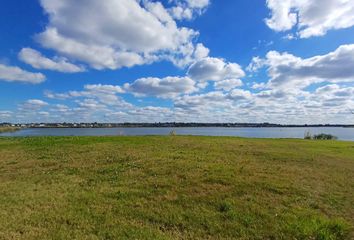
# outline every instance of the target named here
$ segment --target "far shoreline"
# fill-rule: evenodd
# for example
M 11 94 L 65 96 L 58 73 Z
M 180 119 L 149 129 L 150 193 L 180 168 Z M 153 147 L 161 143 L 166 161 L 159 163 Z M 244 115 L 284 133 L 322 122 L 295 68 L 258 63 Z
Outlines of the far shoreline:
M 65 129 L 94 128 L 99 128 L 103 129 L 114 128 L 325 128 L 354 128 L 354 124 L 284 124 L 262 123 L 183 123 L 171 122 L 161 123 L 163 122 L 155 123 L 89 123 L 67 123 L 19 123 L 15 124 L 9 123 L 0 123 L 0 129 L 7 129 L 17 130 L 29 128 L 36 129 L 36 128 L 51 129 L 57 128 L 60 129 Z

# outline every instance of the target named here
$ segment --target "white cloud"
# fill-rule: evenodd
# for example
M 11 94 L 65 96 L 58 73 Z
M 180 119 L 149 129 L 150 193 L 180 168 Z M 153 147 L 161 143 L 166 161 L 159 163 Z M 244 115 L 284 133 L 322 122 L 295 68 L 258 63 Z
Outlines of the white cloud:
M 190 43 L 180 48 L 180 52 L 175 54 L 165 55 L 162 57 L 170 61 L 177 66 L 182 68 L 190 65 L 195 62 L 204 58 L 208 57 L 209 52 L 210 50 L 200 43 L 195 46 L 194 45 Z
M 259 69 L 263 67 L 265 64 L 265 63 L 264 59 L 263 59 L 258 56 L 254 57 L 253 57 L 251 62 L 246 69 L 247 71 L 251 72 L 255 72 Z
M 69 122 L 77 121 L 120 122 L 146 122 L 169 121 L 216 122 L 266 122 L 289 123 L 348 123 L 352 121 L 352 116 L 349 109 L 354 109 L 354 86 L 350 83 L 343 84 L 323 84 L 314 91 L 297 90 L 297 91 L 278 89 L 265 90 L 255 93 L 242 89 L 234 89 L 229 92 L 215 91 L 197 94 L 176 96 L 172 100 L 175 107 L 165 107 L 148 105 L 140 107 L 125 102 L 121 99 L 115 104 L 103 101 L 99 95 L 95 95 L 97 91 L 112 92 L 121 92 L 117 87 L 104 85 L 98 86 L 92 85 L 84 87 L 84 91 L 74 91 L 70 98 L 65 99 L 65 104 L 52 104 L 36 99 L 29 100 L 19 106 L 18 111 L 9 113 L 0 110 L 0 117 L 7 120 L 16 119 L 16 121 L 35 122 L 47 121 L 52 122 L 64 121 Z M 88 89 L 93 89 L 90 95 Z
M 184 8 L 180 6 L 177 6 L 170 9 L 171 14 L 175 19 L 180 20 L 185 19 L 189 20 L 193 18 L 193 11 L 189 8 Z
M 209 92 L 204 94 L 192 95 L 186 95 L 179 98 L 175 100 L 175 108 L 180 109 L 187 110 L 191 110 L 199 112 L 203 112 L 207 109 L 218 107 L 222 108 L 223 107 L 227 104 L 227 95 L 224 93 L 220 91 L 216 91 L 214 92 Z
M 270 78 L 267 86 L 273 88 L 283 88 L 288 89 L 297 88 L 302 89 L 314 83 L 327 82 L 354 82 L 354 44 L 351 45 L 342 45 L 334 51 L 327 54 L 304 59 L 300 58 L 288 53 L 281 53 L 274 51 L 268 52 L 265 59 L 254 58 L 254 62 L 250 64 L 249 69 L 255 71 L 262 67 L 267 67 L 268 74 Z
M 46 77 L 43 74 L 39 73 L 34 73 L 26 71 L 18 67 L 4 65 L 0 63 L 0 80 L 11 82 L 22 82 L 36 84 L 40 83 L 45 81 Z
M 293 4 L 296 1 L 290 0 L 267 0 L 267 4 L 268 8 L 272 11 L 271 16 L 271 18 L 267 19 L 266 20 L 267 25 L 272 29 L 277 31 L 281 31 L 290 30 L 297 22 L 297 15 L 296 13 L 291 11 Z
M 145 106 L 147 107 L 143 107 L 139 108 L 137 107 L 127 112 L 127 114 L 128 114 L 133 117 L 134 121 L 135 122 L 136 122 L 138 118 L 140 122 L 149 122 L 164 121 L 173 121 L 173 112 L 172 110 L 168 108 L 151 106 Z M 152 121 L 151 119 L 156 119 Z M 157 120 L 157 119 L 161 119 L 162 120 Z
M 217 89 L 221 89 L 227 91 L 229 91 L 237 87 L 239 87 L 243 85 L 242 81 L 239 79 L 227 79 L 225 80 L 219 81 L 214 83 L 214 88 Z
M 239 100 L 237 101 L 246 100 L 251 100 L 252 98 L 252 93 L 246 90 L 240 89 L 235 89 L 231 91 L 228 96 L 230 98 L 233 100 Z
M 71 73 L 82 72 L 86 70 L 81 66 L 78 66 L 71 63 L 66 60 L 68 59 L 62 58 L 58 58 L 58 57 L 52 60 L 44 56 L 39 52 L 33 49 L 29 48 L 24 48 L 20 51 L 19 56 L 20 60 L 28 64 L 37 69 L 44 69 L 62 72 L 67 73 Z
M 2 122 L 6 119 L 10 119 L 12 117 L 13 113 L 12 111 L 0 111 L 0 122 Z
M 41 111 L 37 113 L 44 117 L 46 117 L 50 116 L 50 113 L 45 111 Z
M 197 81 L 220 81 L 228 79 L 236 79 L 244 77 L 245 73 L 239 65 L 235 63 L 226 63 L 223 59 L 207 57 L 200 60 L 196 62 L 191 65 L 188 71 L 188 76 Z
M 63 93 L 55 93 L 48 91 L 45 92 L 45 95 L 47 98 L 63 100 L 73 98 L 87 98 L 96 99 L 100 102 L 109 105 L 123 105 L 128 104 L 117 95 L 126 92 L 119 86 L 110 85 L 94 84 L 89 84 L 84 86 L 84 90 L 80 91 L 71 91 Z
M 149 77 L 151 78 L 142 78 L 137 80 L 130 84 L 125 84 L 123 88 L 139 96 L 153 96 L 165 98 L 173 98 L 179 95 L 192 93 L 198 90 L 196 86 L 194 81 L 188 77 L 175 77 L 155 78 Z
M 284 36 L 283 39 L 291 41 L 289 40 L 292 40 L 296 39 L 296 36 L 293 34 L 288 34 Z
M 200 44 L 197 44 L 195 49 L 194 56 L 195 59 L 198 60 L 208 57 L 210 50 L 203 45 L 204 44 L 198 43 Z
M 123 67 L 130 67 L 136 65 L 140 65 L 144 63 L 143 57 L 136 53 L 130 52 L 124 52 L 116 50 L 112 47 L 103 45 L 85 44 L 75 40 L 64 37 L 58 33 L 57 29 L 53 28 L 47 28 L 47 30 L 39 35 L 37 35 L 37 38 L 41 43 L 44 47 L 53 49 L 64 55 L 76 60 L 84 62 L 88 64 L 92 67 L 99 70 L 107 68 L 110 69 L 115 69 Z M 148 61 L 147 59 L 144 60 Z
M 33 113 L 35 111 L 41 110 L 43 107 L 48 106 L 48 103 L 42 100 L 36 99 L 31 99 L 29 100 L 28 100 L 19 106 L 19 109 L 22 111 L 27 112 L 31 112 Z
M 84 86 L 84 90 L 85 88 L 86 90 L 98 93 L 108 94 L 117 93 L 124 93 L 124 90 L 119 86 L 110 85 L 94 84 L 89 84 Z
M 187 1 L 189 7 L 193 8 L 197 8 L 201 9 L 207 7 L 210 3 L 210 1 L 208 0 L 186 0 L 186 3 Z
M 257 89 L 262 90 L 260 89 L 265 89 L 266 88 L 266 84 L 263 82 L 259 83 L 257 82 L 253 82 L 251 88 L 256 90 Z
M 45 31 L 37 35 L 36 38 L 44 47 L 52 49 L 69 58 L 83 62 L 88 64 L 92 67 L 98 69 L 115 69 L 154 62 L 160 59 L 171 59 L 170 55 L 186 55 L 185 51 L 186 47 L 192 44 L 192 40 L 198 33 L 191 29 L 179 27 L 160 2 L 128 0 L 107 0 L 103 3 L 95 0 L 80 0 L 76 1 L 66 0 L 41 0 L 41 4 L 45 11 L 49 16 L 49 22 Z M 188 47 L 193 53 L 194 49 L 193 47 Z
M 171 14 L 175 19 L 180 20 L 187 19 L 185 20 L 190 20 L 196 15 L 201 15 L 209 5 L 211 1 L 207 0 L 180 0 L 178 1 L 176 0 L 177 6 L 175 6 L 170 9 L 169 10 Z
M 106 106 L 103 104 L 93 99 L 85 99 L 82 101 L 76 101 L 79 107 L 86 110 L 88 109 L 92 110 L 105 109 Z
M 302 38 L 308 38 L 314 36 L 323 36 L 330 30 L 348 28 L 354 26 L 354 2 L 351 0 L 267 0 L 267 5 L 271 12 L 271 17 L 266 20 L 267 25 L 272 29 L 278 31 L 283 31 L 290 30 L 297 26 L 299 36 Z
M 49 104 L 41 100 L 35 99 L 29 99 L 31 100 L 27 100 L 26 103 L 33 105 L 41 106 L 45 106 Z
M 266 99 L 277 100 L 282 99 L 284 100 L 288 98 L 292 95 L 293 95 L 293 92 L 281 90 L 264 90 L 254 95 L 259 99 L 266 100 Z M 300 92 L 299 95 L 300 97 Z
M 323 106 L 332 106 L 343 107 L 347 105 L 349 110 L 349 106 L 352 102 L 353 104 L 354 96 L 354 87 L 350 87 L 340 86 L 336 84 L 331 84 L 318 88 L 310 99 L 313 102 L 319 103 Z
M 247 101 L 252 101 L 252 93 L 246 90 L 240 89 L 235 89 L 230 92 L 226 93 L 219 91 L 214 91 L 196 95 L 187 95 L 180 97 L 175 100 L 175 107 L 181 109 L 188 110 L 192 110 L 200 112 L 205 112 L 210 113 L 210 109 L 217 112 L 222 111 L 228 108 L 230 109 L 234 105 L 238 105 Z
M 336 84 L 329 84 L 331 85 L 326 85 L 317 89 L 316 89 L 315 93 L 321 95 L 322 95 L 325 97 L 333 96 L 337 97 L 348 98 L 346 97 L 354 98 L 354 87 L 342 87 Z

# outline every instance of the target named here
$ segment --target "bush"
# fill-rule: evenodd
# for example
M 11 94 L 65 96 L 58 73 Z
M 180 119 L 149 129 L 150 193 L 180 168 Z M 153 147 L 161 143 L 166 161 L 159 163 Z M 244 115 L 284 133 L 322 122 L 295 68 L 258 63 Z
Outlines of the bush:
M 312 138 L 312 136 L 310 132 L 308 130 L 305 134 L 304 139 L 311 140 Z
M 330 134 L 326 134 L 320 133 L 322 134 L 314 135 L 313 138 L 315 140 L 336 140 L 337 138 L 337 137 Z
M 170 131 L 169 135 L 172 136 L 178 135 L 177 134 L 175 130 L 171 130 L 173 131 Z
M 323 133 L 311 136 L 310 132 L 306 132 L 304 138 L 305 139 L 312 140 L 310 139 L 317 140 L 334 140 L 339 139 L 335 136 L 330 134 L 325 134 Z

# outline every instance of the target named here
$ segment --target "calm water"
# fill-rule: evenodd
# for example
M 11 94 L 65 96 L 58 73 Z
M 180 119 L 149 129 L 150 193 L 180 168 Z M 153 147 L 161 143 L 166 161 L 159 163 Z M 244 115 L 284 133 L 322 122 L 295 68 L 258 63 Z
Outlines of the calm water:
M 30 128 L 11 133 L 6 133 L 0 134 L 0 136 L 13 136 L 17 137 L 30 136 L 102 136 L 123 135 L 130 136 L 153 135 L 168 135 L 172 130 L 176 131 L 177 135 L 193 135 L 216 136 L 233 136 L 259 138 L 303 138 L 306 132 L 308 131 L 313 134 L 325 133 L 335 135 L 341 140 L 347 140 L 354 141 L 354 128 L 333 128 L 335 127 L 327 128 L 239 128 L 203 127 L 195 127 L 193 128 L 95 128 L 64 128 L 66 129 L 50 128 L 41 129 L 37 128 L 33 129 Z

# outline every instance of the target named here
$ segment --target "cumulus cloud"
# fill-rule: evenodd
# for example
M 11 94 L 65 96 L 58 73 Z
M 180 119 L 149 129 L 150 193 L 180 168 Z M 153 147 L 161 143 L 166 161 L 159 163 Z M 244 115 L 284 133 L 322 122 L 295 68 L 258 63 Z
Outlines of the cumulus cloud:
M 120 93 L 124 93 L 124 90 L 119 86 L 110 85 L 94 84 L 87 84 L 89 85 L 85 85 L 84 88 L 85 89 L 89 91 L 98 93 L 107 94 Z
M 81 101 L 76 101 L 79 107 L 85 109 L 96 110 L 101 109 L 105 109 L 106 106 L 103 104 L 93 99 L 85 99 Z
M 53 49 L 60 53 L 69 57 L 76 60 L 81 61 L 88 64 L 92 67 L 99 70 L 107 68 L 110 69 L 115 69 L 123 67 L 130 67 L 136 65 L 140 65 L 144 63 L 143 57 L 136 53 L 132 52 L 127 52 L 117 51 L 113 48 L 109 46 L 101 45 L 85 44 L 75 40 L 68 38 L 64 37 L 58 33 L 57 29 L 53 28 L 47 28 L 47 30 L 41 34 L 37 35 L 37 39 L 44 47 Z
M 210 0 L 186 0 L 187 4 L 192 8 L 196 8 L 201 9 L 206 7 L 210 4 Z
M 175 19 L 180 20 L 187 19 L 185 20 L 190 20 L 196 15 L 201 15 L 209 5 L 211 1 L 207 0 L 182 0 L 176 1 L 174 1 L 178 4 L 170 9 L 169 10 L 171 14 Z
M 315 91 L 314 95 L 310 98 L 311 102 L 315 105 L 321 104 L 322 106 L 319 107 L 338 107 L 343 108 L 344 106 L 348 106 L 347 109 L 351 108 L 353 106 L 354 94 L 354 87 L 345 87 L 335 84 L 330 84 L 319 88 Z M 320 99 L 320 101 L 317 100 Z
M 42 100 L 36 99 L 32 99 L 28 100 L 20 105 L 19 109 L 22 111 L 28 111 L 30 112 L 37 111 L 48 105 L 48 103 Z
M 12 117 L 13 112 L 11 111 L 0 111 L 0 120 L 1 122 L 9 119 Z
M 233 90 L 229 93 L 228 98 L 232 99 L 233 100 L 239 100 L 237 101 L 246 100 L 251 100 L 252 98 L 252 93 L 246 90 L 240 89 L 235 89 Z
M 35 73 L 29 72 L 18 67 L 3 65 L 5 64 L 0 64 L 0 80 L 11 82 L 21 82 L 34 84 L 38 84 L 45 81 L 46 77 L 43 74 L 39 73 Z
M 204 44 L 198 43 L 196 46 L 194 54 L 194 59 L 198 60 L 208 57 L 210 50 L 203 45 Z
M 64 58 L 60 58 L 50 59 L 44 56 L 39 52 L 33 49 L 29 48 L 24 48 L 20 51 L 19 56 L 20 60 L 28 64 L 37 69 L 43 69 L 57 71 L 67 73 L 71 73 L 82 72 L 86 70 L 81 66 L 78 66 L 73 64 L 69 62 Z
M 264 90 L 254 95 L 260 99 L 269 99 L 276 100 L 281 99 L 285 99 L 290 96 L 289 95 L 293 94 L 292 92 L 281 90 L 275 89 L 277 90 Z
M 147 106 L 145 107 L 137 108 L 139 107 L 134 108 L 127 112 L 127 114 L 131 116 L 135 119 L 134 122 L 138 120 L 136 119 L 141 119 L 140 122 L 151 122 L 151 119 L 162 119 L 157 121 L 173 121 L 173 112 L 170 108 L 151 106 Z
M 255 58 L 248 68 L 254 71 L 266 66 L 270 79 L 267 85 L 272 88 L 281 88 L 290 89 L 295 87 L 301 89 L 315 83 L 326 82 L 347 82 L 354 81 L 354 44 L 350 45 L 343 45 L 339 47 L 334 51 L 327 54 L 304 59 L 288 53 L 281 53 L 274 51 L 268 52 L 265 59 Z
M 252 100 L 252 93 L 246 90 L 240 89 L 235 89 L 230 92 L 226 93 L 219 91 L 213 91 L 205 93 L 194 95 L 187 95 L 180 97 L 175 100 L 175 107 L 179 109 L 190 110 L 202 112 L 208 109 L 213 109 L 213 111 L 220 111 L 226 108 L 230 108 L 234 105 L 239 105 L 237 104 L 243 103 L 248 100 Z M 206 111 L 209 113 L 211 111 Z
M 175 108 L 182 110 L 192 110 L 198 112 L 202 112 L 206 110 L 204 109 L 209 109 L 215 107 L 215 106 L 220 107 L 227 105 L 227 101 L 226 94 L 220 91 L 213 91 L 215 92 L 210 92 L 202 94 L 192 95 L 186 95 L 176 99 L 175 102 Z
M 180 52 L 173 53 L 175 54 L 164 55 L 163 58 L 168 60 L 170 61 L 177 66 L 181 68 L 183 68 L 189 66 L 193 63 L 202 59 L 208 57 L 210 50 L 206 47 L 203 44 L 199 43 L 195 46 L 194 45 L 190 43 L 180 48 Z
M 198 33 L 191 29 L 178 26 L 169 13 L 160 2 L 128 0 L 107 0 L 103 3 L 95 0 L 80 0 L 76 1 L 66 0 L 40 0 L 41 4 L 49 18 L 49 22 L 44 32 L 37 34 L 36 38 L 44 47 L 52 49 L 71 59 L 80 61 L 88 64 L 95 69 L 115 69 L 150 63 L 162 59 L 174 59 L 170 56 L 190 55 L 194 50 L 192 40 Z
M 181 6 L 178 6 L 171 8 L 170 11 L 173 17 L 178 20 L 187 19 L 189 20 L 193 18 L 193 10 L 189 8 L 185 8 Z
M 239 87 L 243 85 L 242 81 L 239 79 L 227 79 L 225 80 L 219 81 L 214 83 L 214 88 L 217 89 L 221 89 L 227 91 L 229 91 L 237 87 Z
M 330 30 L 348 28 L 354 25 L 354 2 L 350 0 L 309 0 L 305 1 L 297 0 L 267 0 L 267 5 L 271 12 L 270 18 L 266 19 L 266 24 L 272 29 L 278 31 L 283 31 L 290 30 L 297 26 L 299 36 L 302 38 L 308 38 L 314 36 L 323 36 Z
M 262 68 L 265 64 L 265 63 L 264 59 L 263 59 L 258 56 L 254 57 L 253 57 L 251 62 L 246 69 L 246 70 L 250 72 L 254 72 L 258 71 L 258 69 Z
M 245 76 L 245 74 L 240 65 L 233 63 L 228 63 L 223 60 L 224 59 L 207 57 L 197 61 L 191 65 L 188 71 L 188 76 L 193 79 L 197 81 L 220 81 L 228 79 L 237 79 L 241 78 Z
M 196 86 L 194 81 L 188 77 L 175 77 L 155 78 L 149 77 L 151 78 L 144 78 L 138 79 L 129 85 L 128 83 L 124 85 L 124 89 L 135 94 L 139 96 L 153 96 L 165 98 L 173 98 L 179 95 L 192 93 L 198 90 Z
M 117 92 L 116 88 L 107 86 L 95 86 L 85 87 L 85 91 L 78 91 L 69 98 L 61 100 L 66 104 L 52 104 L 36 99 L 28 100 L 19 106 L 18 111 L 12 112 L 0 111 L 0 117 L 9 121 L 16 117 L 16 121 L 35 122 L 47 121 L 52 122 L 64 121 L 69 122 L 77 121 L 120 122 L 145 122 L 168 121 L 215 122 L 255 122 L 302 123 L 349 123 L 352 119 L 349 109 L 354 109 L 354 87 L 349 83 L 341 84 L 323 84 L 314 91 L 308 91 L 304 90 L 294 91 L 278 89 L 264 90 L 256 93 L 243 89 L 234 89 L 228 92 L 216 91 L 194 94 L 179 95 L 172 99 L 174 107 L 148 106 L 138 106 L 128 103 L 113 104 L 101 100 L 99 95 L 87 94 L 89 88 L 94 89 L 104 89 L 109 92 Z
M 84 86 L 84 89 L 81 91 L 70 91 L 63 93 L 54 93 L 50 91 L 45 91 L 45 95 L 47 98 L 63 100 L 73 98 L 87 98 L 96 99 L 102 103 L 109 105 L 123 105 L 128 104 L 117 95 L 125 92 L 120 86 L 109 85 L 95 84 L 89 84 Z

